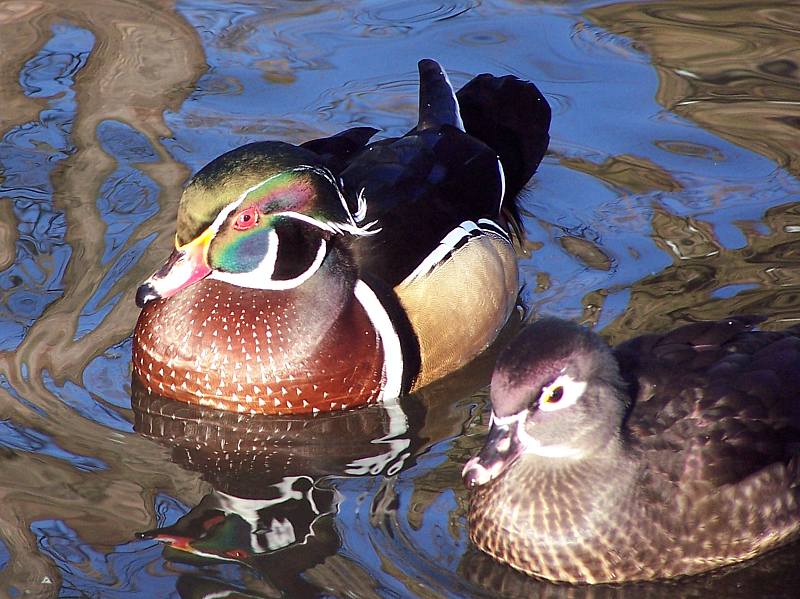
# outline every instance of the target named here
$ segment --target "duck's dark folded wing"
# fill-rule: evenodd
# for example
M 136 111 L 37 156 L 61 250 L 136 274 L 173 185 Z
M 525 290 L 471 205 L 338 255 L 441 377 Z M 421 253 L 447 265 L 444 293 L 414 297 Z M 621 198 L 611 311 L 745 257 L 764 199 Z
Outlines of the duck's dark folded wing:
M 381 229 L 375 234 L 354 240 L 353 249 L 362 269 L 392 286 L 401 282 L 419 266 L 439 256 L 445 260 L 450 243 L 453 249 L 473 235 L 480 235 L 486 228 L 504 236 L 504 228 L 499 223 L 504 184 L 502 171 L 496 152 L 481 141 L 464 132 L 454 92 L 445 73 L 435 61 L 424 60 L 419 63 L 420 83 L 420 111 L 418 125 L 401 138 L 384 140 L 371 144 L 355 158 L 342 173 L 346 196 L 365 210 L 363 222 L 376 222 L 372 230 Z
M 547 147 L 550 109 L 537 87 L 513 77 L 479 76 L 466 85 L 456 96 L 445 73 L 435 61 L 423 60 L 420 64 L 420 111 L 418 124 L 403 137 L 375 142 L 357 155 L 342 174 L 348 199 L 361 198 L 367 207 L 364 222 L 376 221 L 377 234 L 355 240 L 354 249 L 361 267 L 391 285 L 399 283 L 419 267 L 441 258 L 476 235 L 508 235 L 509 217 L 513 224 L 519 222 L 514 197 L 536 169 Z
M 362 268 L 393 286 L 401 282 L 438 248 L 451 233 L 452 249 L 474 233 L 479 235 L 485 226 L 497 234 L 503 234 L 503 228 L 493 223 L 498 219 L 502 192 L 502 181 L 495 154 L 483 144 L 454 127 L 448 125 L 435 129 L 429 129 L 383 143 L 373 144 L 343 172 L 347 197 L 362 197 L 366 207 L 364 222 L 376 221 L 377 234 L 354 239 L 353 249 Z
M 640 450 L 650 453 L 650 463 L 674 484 L 702 483 L 717 486 L 738 482 L 773 465 L 781 465 L 796 470 L 800 446 L 800 395 L 796 391 L 800 373 L 800 338 L 792 334 L 750 330 L 755 319 L 737 318 L 724 321 L 689 325 L 665 335 L 653 335 L 637 338 L 616 348 L 615 353 L 624 371 L 629 373 L 636 397 L 625 424 L 630 442 Z

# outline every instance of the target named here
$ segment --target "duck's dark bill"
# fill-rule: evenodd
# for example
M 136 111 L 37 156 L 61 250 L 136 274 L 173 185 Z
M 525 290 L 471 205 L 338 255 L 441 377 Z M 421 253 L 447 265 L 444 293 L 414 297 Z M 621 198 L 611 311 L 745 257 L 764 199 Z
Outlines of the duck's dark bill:
M 471 489 L 485 484 L 497 477 L 522 453 L 523 448 L 517 437 L 517 422 L 499 424 L 494 418 L 483 448 L 478 455 L 467 462 L 462 472 L 462 477 L 466 486 Z

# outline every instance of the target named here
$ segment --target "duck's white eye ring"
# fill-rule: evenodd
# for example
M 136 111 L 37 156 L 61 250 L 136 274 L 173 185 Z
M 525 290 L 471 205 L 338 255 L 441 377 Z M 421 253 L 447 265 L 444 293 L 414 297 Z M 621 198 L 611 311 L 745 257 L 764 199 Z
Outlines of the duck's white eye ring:
M 547 386 L 543 387 L 538 400 L 538 409 L 544 412 L 550 412 L 566 408 L 576 403 L 586 389 L 586 382 L 573 380 L 568 374 L 562 374 Z

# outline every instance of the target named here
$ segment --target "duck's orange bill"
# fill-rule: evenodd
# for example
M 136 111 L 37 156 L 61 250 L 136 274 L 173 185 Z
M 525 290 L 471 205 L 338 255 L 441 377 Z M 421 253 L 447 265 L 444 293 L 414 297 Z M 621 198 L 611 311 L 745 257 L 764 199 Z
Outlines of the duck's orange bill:
M 143 307 L 147 302 L 161 298 L 168 298 L 185 288 L 209 275 L 212 270 L 208 264 L 208 248 L 213 237 L 213 231 L 209 228 L 204 233 L 185 245 L 176 247 L 163 266 L 138 288 L 136 296 L 136 302 L 139 307 Z

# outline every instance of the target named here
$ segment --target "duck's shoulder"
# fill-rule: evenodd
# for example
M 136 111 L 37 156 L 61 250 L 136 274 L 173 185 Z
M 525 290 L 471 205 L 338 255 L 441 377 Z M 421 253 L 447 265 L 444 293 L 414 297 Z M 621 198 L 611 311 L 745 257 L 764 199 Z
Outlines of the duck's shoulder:
M 379 131 L 371 127 L 354 127 L 328 137 L 314 139 L 303 143 L 300 147 L 315 153 L 334 174 L 338 175 L 359 155 L 369 141 Z
M 615 354 L 635 396 L 625 424 L 627 438 L 653 467 L 678 485 L 694 481 L 716 486 L 737 482 L 774 464 L 797 465 L 800 443 L 800 336 L 794 331 L 774 332 L 753 330 L 758 319 L 743 317 L 720 321 L 689 324 L 666 334 L 638 337 L 615 348 Z
M 446 124 L 420 131 L 414 130 L 399 138 L 384 139 L 371 144 L 354 159 L 343 173 L 346 195 L 351 196 L 363 195 L 367 202 L 368 217 L 377 218 L 387 215 L 413 214 L 423 218 L 426 212 L 449 210 L 458 219 L 458 213 L 471 216 L 478 214 L 495 215 L 499 213 L 502 190 L 502 170 L 496 154 L 486 145 L 458 128 Z

